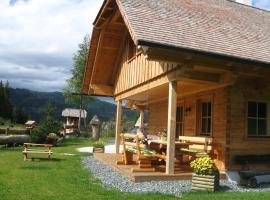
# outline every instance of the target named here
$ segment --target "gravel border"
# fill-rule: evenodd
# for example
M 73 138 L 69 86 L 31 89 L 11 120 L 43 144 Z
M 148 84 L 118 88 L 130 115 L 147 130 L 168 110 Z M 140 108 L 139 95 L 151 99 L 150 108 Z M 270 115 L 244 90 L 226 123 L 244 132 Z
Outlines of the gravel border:
M 90 172 L 92 173 L 94 177 L 100 180 L 105 188 L 114 189 L 121 190 L 119 191 L 125 192 L 148 193 L 158 193 L 169 194 L 179 196 L 183 193 L 191 191 L 191 180 L 169 181 L 156 181 L 136 183 L 130 180 L 115 170 L 107 166 L 100 161 L 96 159 L 93 156 L 83 157 L 82 162 L 83 166 Z M 261 185 L 261 187 L 255 189 L 251 188 L 246 188 L 240 187 L 235 183 L 227 181 L 221 180 L 220 182 L 221 190 L 231 192 L 253 192 L 270 191 L 270 184 L 266 185 Z

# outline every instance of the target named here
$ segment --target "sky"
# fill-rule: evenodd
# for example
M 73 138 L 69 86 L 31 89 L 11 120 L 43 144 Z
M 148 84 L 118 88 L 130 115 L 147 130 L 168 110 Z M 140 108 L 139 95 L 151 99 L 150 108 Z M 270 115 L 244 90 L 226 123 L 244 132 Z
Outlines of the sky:
M 65 80 L 69 78 L 72 64 L 72 56 L 78 49 L 78 45 L 83 39 L 85 35 L 91 33 L 92 24 L 103 1 L 104 0 L 0 0 L 0 80 L 8 80 L 12 87 L 26 88 L 38 91 L 61 91 L 65 83 Z
M 65 84 L 66 79 L 70 78 L 71 74 L 70 71 L 72 67 L 72 56 L 78 49 L 78 44 L 82 41 L 84 36 L 91 33 L 92 24 L 102 4 L 103 0 L 0 0 L 0 80 L 8 80 L 13 88 L 25 88 L 38 91 L 61 91 Z M 270 0 L 253 0 L 254 6 L 270 10 Z

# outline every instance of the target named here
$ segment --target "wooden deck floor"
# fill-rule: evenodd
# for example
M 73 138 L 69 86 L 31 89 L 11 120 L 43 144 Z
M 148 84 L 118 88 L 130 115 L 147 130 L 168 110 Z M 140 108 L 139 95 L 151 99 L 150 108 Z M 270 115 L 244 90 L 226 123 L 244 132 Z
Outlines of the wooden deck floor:
M 131 180 L 136 182 L 155 181 L 163 181 L 180 180 L 184 180 L 191 179 L 192 175 L 191 171 L 187 166 L 183 166 L 183 171 L 178 172 L 177 174 L 169 175 L 165 174 L 163 171 L 162 166 L 159 171 L 153 172 L 139 172 L 133 173 L 131 172 L 131 168 L 136 167 L 136 165 L 118 165 L 117 166 L 116 161 L 121 160 L 121 155 L 119 154 L 113 154 L 98 153 L 94 154 L 94 157 L 106 165 L 116 170 L 124 176 L 125 176 Z

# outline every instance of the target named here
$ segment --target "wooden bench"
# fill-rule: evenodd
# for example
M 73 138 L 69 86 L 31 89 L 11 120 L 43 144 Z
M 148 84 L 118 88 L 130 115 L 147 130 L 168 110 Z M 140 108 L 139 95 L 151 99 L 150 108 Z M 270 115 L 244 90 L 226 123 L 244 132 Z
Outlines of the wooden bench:
M 152 152 L 146 148 L 148 146 L 140 142 L 146 138 L 142 135 L 136 135 L 125 133 L 127 134 L 121 134 L 123 148 L 122 159 L 121 161 L 117 161 L 118 165 L 122 164 L 126 165 L 133 164 L 138 164 L 138 168 L 132 168 L 131 171 L 134 172 L 153 172 L 156 170 L 153 166 L 153 161 L 157 161 L 159 159 L 164 159 L 164 155 L 161 155 L 156 153 L 150 154 L 152 153 L 146 154 L 146 152 Z M 137 159 L 135 162 L 133 159 L 133 155 L 137 155 Z
M 213 143 L 213 139 L 209 137 L 202 137 L 184 136 L 179 136 L 179 140 L 190 144 L 188 148 L 181 148 L 180 150 L 183 154 L 188 155 L 194 158 L 198 157 L 202 157 L 211 155 L 213 150 L 212 143 Z
M 47 144 L 38 144 L 28 143 L 24 143 L 24 148 L 22 152 L 24 156 L 24 161 L 28 160 L 29 157 L 27 156 L 30 154 L 46 154 L 48 155 L 48 159 L 50 159 L 52 154 L 53 154 L 52 149 L 50 149 L 54 146 L 53 145 Z

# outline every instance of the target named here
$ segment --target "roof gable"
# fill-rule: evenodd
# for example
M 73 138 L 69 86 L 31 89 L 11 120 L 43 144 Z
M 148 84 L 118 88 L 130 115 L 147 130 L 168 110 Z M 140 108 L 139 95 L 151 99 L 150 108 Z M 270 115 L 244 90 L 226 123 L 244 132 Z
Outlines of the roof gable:
M 169 49 L 178 52 L 184 52 L 211 58 L 232 60 L 239 63 L 248 63 L 257 65 L 270 66 L 270 12 L 226 0 L 125 0 L 105 0 L 97 17 L 94 22 L 94 26 L 90 46 L 88 61 L 85 71 L 83 83 L 83 92 L 88 93 L 113 96 L 113 91 L 119 63 L 119 55 L 121 55 L 124 38 L 128 36 L 128 31 L 135 44 L 150 47 L 155 51 L 158 49 Z M 148 55 L 148 52 L 143 52 Z

